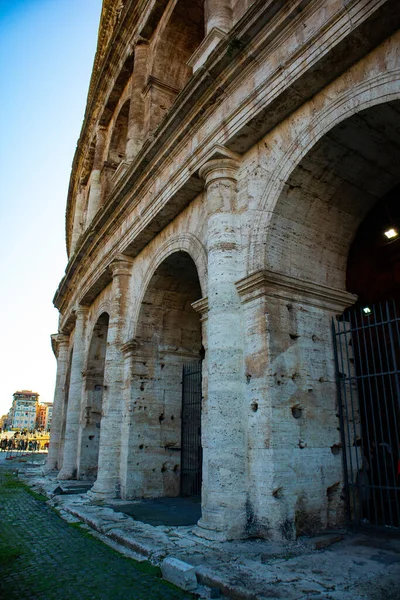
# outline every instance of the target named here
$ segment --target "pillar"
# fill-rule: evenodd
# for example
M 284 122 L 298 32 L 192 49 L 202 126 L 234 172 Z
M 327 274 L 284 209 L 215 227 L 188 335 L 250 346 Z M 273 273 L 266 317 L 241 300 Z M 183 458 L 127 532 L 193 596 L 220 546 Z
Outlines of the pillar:
M 207 36 L 214 27 L 227 33 L 230 30 L 232 22 L 232 17 L 231 0 L 206 0 L 205 5 L 205 24 L 206 34 Z
M 62 334 L 58 334 L 53 337 L 56 344 L 57 369 L 56 382 L 53 404 L 53 410 L 49 450 L 46 465 L 46 471 L 50 471 L 56 469 L 58 465 L 58 456 L 63 413 L 63 405 L 65 394 L 66 376 L 68 364 L 69 336 Z
M 90 493 L 92 499 L 101 500 L 120 496 L 120 472 L 122 417 L 124 410 L 125 382 L 125 363 L 123 351 L 123 339 L 127 324 L 129 304 L 129 285 L 132 268 L 132 259 L 123 255 L 118 255 L 110 265 L 112 276 L 112 305 L 108 330 L 104 378 L 103 405 L 103 412 L 101 425 L 98 471 L 97 479 Z
M 240 303 L 235 284 L 240 277 L 240 242 L 237 212 L 236 176 L 238 165 L 236 160 L 224 158 L 210 161 L 200 169 L 200 175 L 205 181 L 208 211 L 208 404 L 205 439 L 207 444 L 203 449 L 203 475 L 204 499 L 197 533 L 204 537 L 223 540 L 241 537 L 244 533 L 246 517 L 246 428 L 242 417 L 243 407 L 243 358 Z
M 71 239 L 70 250 L 70 255 L 73 255 L 78 241 L 82 233 L 83 229 L 83 223 L 84 218 L 83 216 L 86 188 L 83 184 L 78 184 L 78 190 L 76 194 L 75 201 L 73 227 Z
M 57 478 L 63 480 L 75 478 L 77 473 L 77 461 L 78 439 L 80 420 L 82 392 L 83 386 L 83 373 L 86 356 L 86 335 L 88 307 L 82 306 L 78 306 L 76 310 L 76 318 L 70 382 L 66 421 L 66 425 L 62 468 Z
M 327 528 L 343 526 L 342 461 L 331 323 L 332 318 L 354 302 L 355 297 L 344 291 L 270 271 L 265 270 L 253 273 L 235 283 L 242 302 L 243 327 L 245 332 L 244 362 L 246 379 L 244 401 L 247 422 L 248 466 L 248 490 L 247 507 L 252 516 L 248 529 L 249 535 L 283 541 L 302 535 L 314 535 Z
M 97 133 L 97 138 L 94 158 L 92 171 L 90 177 L 90 187 L 86 220 L 86 226 L 88 226 L 100 208 L 101 200 L 101 173 L 102 167 L 106 133 L 106 128 L 102 127 L 99 127 Z
M 126 161 L 132 161 L 141 149 L 143 142 L 144 112 L 145 111 L 142 93 L 146 83 L 148 47 L 148 41 L 140 38 L 136 44 L 134 54 L 134 69 L 132 79 L 130 107 L 129 115 L 128 130 L 126 152 Z

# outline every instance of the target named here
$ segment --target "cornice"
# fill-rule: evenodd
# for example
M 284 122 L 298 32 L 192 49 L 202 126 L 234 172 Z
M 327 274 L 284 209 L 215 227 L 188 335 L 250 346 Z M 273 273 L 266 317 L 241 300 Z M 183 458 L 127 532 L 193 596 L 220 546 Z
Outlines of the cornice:
M 226 93 L 217 77 L 225 69 L 229 69 L 231 81 L 255 60 L 249 56 L 248 63 L 234 62 L 238 54 L 244 50 L 252 39 L 250 33 L 255 35 L 263 25 L 260 15 L 265 15 L 266 8 L 270 8 L 270 4 L 259 0 L 248 11 L 226 40 L 222 42 L 209 58 L 206 67 L 201 69 L 194 75 L 154 134 L 152 138 L 145 143 L 140 153 L 119 179 L 105 206 L 100 210 L 93 221 L 93 226 L 84 234 L 79 242 L 76 254 L 72 257 L 67 267 L 66 276 L 61 282 L 55 297 L 55 303 L 59 308 L 72 276 L 82 267 L 81 260 L 94 246 L 100 237 L 111 236 L 119 224 L 128 203 L 133 207 L 131 199 L 134 193 L 138 202 L 159 166 L 171 156 L 170 140 L 173 136 L 175 150 L 185 137 L 196 125 L 196 119 L 202 119 L 208 106 L 201 102 L 206 89 L 212 106 L 216 103 L 215 89 L 218 85 L 219 94 Z M 231 137 L 226 142 L 228 149 L 236 148 L 241 131 L 247 128 L 251 131 L 249 114 L 247 124 L 239 123 L 236 128 L 230 127 Z M 143 207 L 147 215 L 153 214 L 162 205 L 160 196 L 152 201 L 152 206 Z M 244 41 L 227 56 L 227 51 L 233 40 L 243 38 Z M 322 87 L 338 74 L 328 71 L 324 83 L 319 77 L 319 85 Z M 189 102 L 193 100 L 203 107 L 196 111 Z M 145 217 L 141 223 L 142 229 L 135 227 L 142 232 L 149 222 Z M 270 129 L 274 126 L 269 114 L 265 121 Z M 292 95 L 297 102 L 306 100 L 296 93 Z M 276 119 L 283 118 L 273 109 L 271 113 Z M 190 165 L 193 161 L 191 156 L 186 170 L 193 169 Z M 364 45 L 361 50 L 361 55 L 369 50 Z M 356 37 L 361 33 L 356 28 L 353 32 Z M 213 131 L 212 136 L 218 139 L 219 133 Z M 387 4 L 393 8 L 393 0 L 388 0 Z M 258 131 L 254 135 L 265 135 L 264 131 Z M 260 115 L 260 109 L 254 109 L 256 114 Z M 118 251 L 125 250 L 120 243 Z M 377 38 L 368 42 L 373 45 Z M 345 9 L 355 4 L 354 0 Z M 281 105 L 288 109 L 284 101 Z M 140 250 L 140 243 L 138 238 L 138 251 Z M 144 239 L 143 244 L 148 243 L 148 239 Z M 235 123 L 239 121 L 235 115 Z M 255 105 L 252 98 L 251 106 Z M 225 132 L 226 126 L 224 122 L 223 127 Z M 314 91 L 309 87 L 309 93 Z M 186 118 L 189 112 L 191 118 Z M 300 84 L 296 82 L 297 89 Z M 181 129 L 177 132 L 178 125 Z M 248 141 L 250 136 L 245 136 Z
M 296 302 L 312 306 L 341 312 L 346 308 L 352 305 L 358 299 L 355 295 L 343 290 L 300 279 L 270 270 L 260 270 L 236 282 L 236 287 L 239 295 L 243 303 L 247 303 L 262 297 L 275 298 L 280 299 L 285 301 Z

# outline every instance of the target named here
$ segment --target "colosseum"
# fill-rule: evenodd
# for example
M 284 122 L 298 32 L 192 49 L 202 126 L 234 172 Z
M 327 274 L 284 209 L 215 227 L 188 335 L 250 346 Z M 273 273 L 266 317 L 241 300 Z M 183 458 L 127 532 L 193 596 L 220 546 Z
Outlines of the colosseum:
M 257 537 L 280 539 L 326 530 L 350 521 L 400 526 L 398 479 L 393 479 L 399 451 L 400 329 L 400 8 L 397 0 L 103 0 L 97 47 L 84 119 L 73 162 L 66 211 L 67 268 L 53 300 L 60 314 L 58 333 L 51 338 L 58 365 L 48 471 L 58 470 L 58 480 L 79 479 L 94 483 L 88 494 L 90 501 L 186 496 L 201 499 L 201 516 L 194 530 L 200 537 L 217 540 Z

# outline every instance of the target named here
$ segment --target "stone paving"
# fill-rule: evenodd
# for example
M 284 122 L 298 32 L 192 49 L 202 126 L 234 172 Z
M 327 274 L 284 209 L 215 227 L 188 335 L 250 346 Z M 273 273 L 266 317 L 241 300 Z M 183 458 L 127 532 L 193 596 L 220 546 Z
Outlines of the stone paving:
M 160 578 L 158 569 L 146 563 L 138 563 L 117 553 L 76 524 L 66 523 L 52 508 L 45 504 L 46 499 L 34 494 L 16 479 L 11 466 L 0 466 L 0 597 L 5 599 L 22 598 L 50 600 L 112 600 L 122 599 L 149 600 L 180 600 L 192 598 L 190 594 L 173 587 Z
M 227 598 L 237 600 L 400 600 L 400 543 L 399 532 L 386 530 L 379 534 L 368 532 L 351 535 L 344 533 L 317 538 L 304 538 L 293 542 L 281 543 L 255 539 L 220 543 L 202 539 L 195 535 L 193 526 L 153 526 L 136 520 L 120 511 L 126 509 L 126 501 L 113 500 L 112 507 L 91 503 L 86 494 L 60 495 L 54 493 L 59 484 L 54 474 L 43 475 L 40 468 L 31 468 L 27 465 L 19 475 L 30 487 L 47 495 L 49 504 L 65 519 L 83 523 L 119 552 L 127 552 L 138 559 L 163 567 L 167 561 L 178 559 L 193 570 L 198 587 L 186 587 L 204 598 Z M 189 596 L 150 596 L 130 595 L 126 598 L 183 597 Z M 110 568 L 106 560 L 102 569 Z M 87 596 L 97 598 L 107 598 L 107 596 Z

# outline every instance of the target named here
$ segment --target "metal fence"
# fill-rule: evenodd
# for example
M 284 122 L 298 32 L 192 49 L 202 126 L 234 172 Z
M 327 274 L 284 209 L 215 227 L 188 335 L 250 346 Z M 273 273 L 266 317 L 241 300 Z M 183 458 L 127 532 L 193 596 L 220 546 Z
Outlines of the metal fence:
M 400 443 L 400 403 L 400 305 L 398 301 L 389 301 L 372 306 L 348 310 L 339 318 L 332 321 L 335 353 L 340 426 L 342 440 L 344 475 L 350 521 L 355 524 L 368 524 L 384 527 L 400 527 Z
M 202 378 L 201 361 L 196 361 L 183 365 L 182 395 L 181 466 L 181 495 L 186 496 L 195 496 L 201 494 L 202 472 L 201 420 L 202 384 Z

